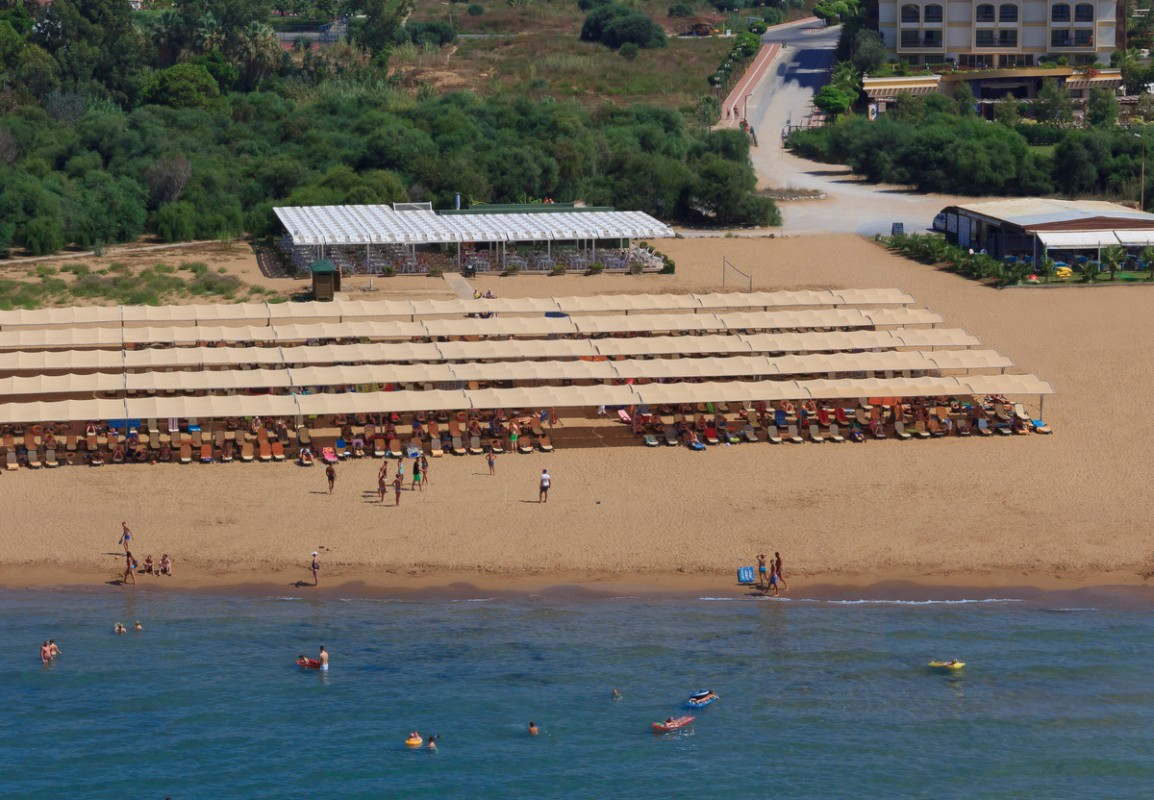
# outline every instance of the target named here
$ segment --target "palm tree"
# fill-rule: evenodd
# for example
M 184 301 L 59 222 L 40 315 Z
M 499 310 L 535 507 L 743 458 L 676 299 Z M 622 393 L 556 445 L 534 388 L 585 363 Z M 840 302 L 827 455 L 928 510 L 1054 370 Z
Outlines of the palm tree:
M 1049 283 L 1052 275 L 1055 269 L 1055 262 L 1047 254 L 1038 261 L 1038 270 L 1044 277 L 1046 283 Z
M 1110 280 L 1114 282 L 1117 269 L 1125 262 L 1127 255 L 1125 250 L 1119 245 L 1111 245 L 1100 251 L 1100 257 L 1101 263 L 1107 267 L 1110 273 Z
M 1150 280 L 1154 279 L 1154 247 L 1147 246 L 1141 253 L 1140 257 L 1144 265 L 1145 269 L 1150 270 L 1150 275 L 1146 280 Z

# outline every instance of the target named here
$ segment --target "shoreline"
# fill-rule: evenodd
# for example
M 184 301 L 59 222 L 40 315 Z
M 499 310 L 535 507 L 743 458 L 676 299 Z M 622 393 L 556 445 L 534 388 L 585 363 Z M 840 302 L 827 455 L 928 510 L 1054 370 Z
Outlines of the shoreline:
M 706 572 L 676 575 L 622 575 L 618 573 L 584 572 L 533 574 L 478 572 L 447 573 L 431 570 L 384 571 L 343 568 L 313 587 L 304 569 L 210 571 L 179 563 L 176 577 L 139 575 L 136 587 L 110 579 L 108 572 L 81 565 L 45 564 L 23 565 L 0 565 L 0 592 L 27 591 L 74 592 L 106 591 L 293 599 L 368 599 L 419 602 L 537 599 L 565 601 L 731 599 L 766 597 L 755 586 L 738 584 L 734 573 Z M 1133 571 L 1098 572 L 1067 578 L 1047 573 L 1030 574 L 1015 571 L 936 574 L 894 572 L 883 574 L 824 573 L 787 575 L 794 588 L 781 593 L 780 599 L 798 601 L 919 603 L 999 600 L 1033 602 L 1076 597 L 1113 606 L 1148 608 L 1154 606 L 1154 585 Z

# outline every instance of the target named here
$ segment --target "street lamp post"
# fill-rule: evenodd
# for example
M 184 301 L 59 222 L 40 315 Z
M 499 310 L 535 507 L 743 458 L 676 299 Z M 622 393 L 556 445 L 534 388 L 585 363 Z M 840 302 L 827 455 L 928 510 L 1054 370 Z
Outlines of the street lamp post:
M 453 27 L 452 16 L 452 3 L 448 2 L 443 2 L 440 4 L 447 6 L 448 8 L 449 19 L 450 27 Z
M 746 95 L 744 101 L 744 105 L 743 118 L 748 121 L 748 101 L 753 95 L 752 91 Z

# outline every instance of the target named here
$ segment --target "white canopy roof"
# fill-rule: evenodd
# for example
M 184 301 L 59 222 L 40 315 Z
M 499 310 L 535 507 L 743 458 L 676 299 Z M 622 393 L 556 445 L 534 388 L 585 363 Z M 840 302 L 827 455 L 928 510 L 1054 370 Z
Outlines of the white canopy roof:
M 280 207 L 273 209 L 296 246 L 392 244 L 421 244 L 463 242 L 489 242 L 661 238 L 674 236 L 672 229 L 649 215 L 634 211 L 562 211 L 543 213 L 493 213 L 441 214 L 426 210 L 398 210 L 382 205 L 353 206 Z

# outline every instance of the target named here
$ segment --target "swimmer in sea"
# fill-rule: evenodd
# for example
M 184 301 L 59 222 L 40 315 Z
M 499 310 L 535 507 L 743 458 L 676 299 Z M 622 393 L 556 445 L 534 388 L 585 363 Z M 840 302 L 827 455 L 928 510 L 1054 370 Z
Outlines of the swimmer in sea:
M 617 688 L 613 688 L 611 698 L 613 700 L 620 700 L 622 696 Z
M 440 736 L 440 734 L 430 736 L 425 745 L 427 749 L 435 751 L 437 748 L 436 741 Z
M 143 630 L 143 626 L 139 620 L 137 620 L 134 624 L 134 630 L 138 632 Z
M 118 635 L 123 635 L 127 630 L 125 626 L 122 623 L 116 622 L 114 626 L 114 632 Z
M 329 666 L 329 655 L 324 646 L 320 646 L 320 650 L 318 659 L 320 664 L 319 670 L 327 671 Z
M 49 654 L 52 659 L 60 655 L 62 651 L 59 648 L 54 641 L 55 640 L 48 640 Z
M 532 736 L 538 735 L 539 731 L 538 727 L 536 725 L 534 721 L 530 721 L 528 725 L 528 734 Z

